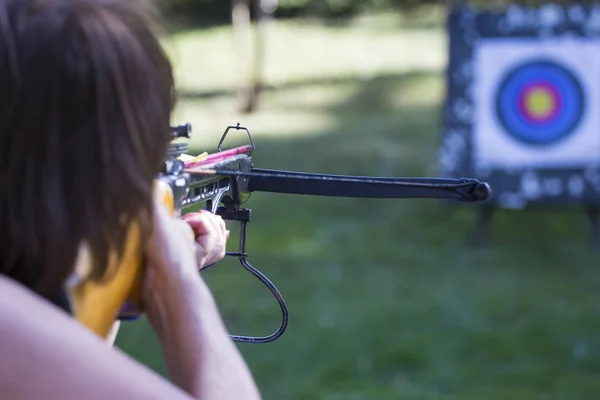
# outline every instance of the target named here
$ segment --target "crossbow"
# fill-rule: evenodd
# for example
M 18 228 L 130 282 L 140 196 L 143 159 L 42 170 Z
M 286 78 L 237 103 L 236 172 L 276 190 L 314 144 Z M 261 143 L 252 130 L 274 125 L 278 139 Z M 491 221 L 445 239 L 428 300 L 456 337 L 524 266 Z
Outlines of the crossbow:
M 466 202 L 481 202 L 490 198 L 491 190 L 488 184 L 475 179 L 367 177 L 297 172 L 255 168 L 253 157 L 255 146 L 250 130 L 238 124 L 234 126 L 228 126 L 221 137 L 215 154 L 204 153 L 195 157 L 187 155 L 189 145 L 179 142 L 170 144 L 163 167 L 156 180 L 157 198 L 173 215 L 178 216 L 193 208 L 201 206 L 228 221 L 237 221 L 240 225 L 239 245 L 236 251 L 228 251 L 225 255 L 238 258 L 241 266 L 266 285 L 277 301 L 281 310 L 282 318 L 280 327 L 270 335 L 261 337 L 231 336 L 233 341 L 251 343 L 266 343 L 274 341 L 285 332 L 288 322 L 288 310 L 285 300 L 274 284 L 262 273 L 250 264 L 246 248 L 247 226 L 251 218 L 251 210 L 243 207 L 249 200 L 252 192 L 264 192 L 319 196 L 370 198 L 421 198 L 454 200 Z M 138 317 L 123 312 L 123 303 L 139 304 L 139 290 L 143 273 L 143 256 L 139 228 L 134 225 L 130 231 L 124 257 L 117 266 L 117 274 L 112 280 L 104 285 L 88 282 L 75 289 L 75 317 L 101 336 L 106 336 L 112 323 L 117 319 L 125 320 Z M 249 141 L 246 145 L 223 150 L 225 140 L 231 130 L 245 132 Z M 171 128 L 172 139 L 191 138 L 191 124 Z

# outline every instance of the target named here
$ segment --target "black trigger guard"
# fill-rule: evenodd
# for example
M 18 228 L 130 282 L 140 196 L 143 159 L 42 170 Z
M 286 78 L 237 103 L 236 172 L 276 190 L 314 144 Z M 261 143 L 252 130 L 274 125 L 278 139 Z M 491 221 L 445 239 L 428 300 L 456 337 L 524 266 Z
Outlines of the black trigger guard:
M 261 344 L 272 342 L 281 337 L 287 328 L 289 317 L 289 312 L 285 300 L 275 285 L 261 272 L 250 264 L 247 259 L 248 255 L 245 248 L 246 242 L 247 223 L 250 221 L 251 209 L 238 208 L 218 207 L 214 215 L 219 215 L 225 220 L 240 222 L 240 239 L 238 252 L 226 252 L 226 256 L 237 257 L 242 267 L 254 276 L 268 288 L 277 301 L 281 311 L 282 319 L 280 326 L 277 330 L 268 336 L 256 337 L 236 335 L 229 335 L 234 342 Z M 202 271 L 212 267 L 217 264 L 216 263 L 203 267 Z M 213 211 L 209 209 L 206 211 Z

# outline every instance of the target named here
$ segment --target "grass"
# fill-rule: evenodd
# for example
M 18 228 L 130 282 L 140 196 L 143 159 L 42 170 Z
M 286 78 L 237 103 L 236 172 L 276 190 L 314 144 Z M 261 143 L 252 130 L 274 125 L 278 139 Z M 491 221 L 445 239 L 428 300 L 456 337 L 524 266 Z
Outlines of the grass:
M 477 209 L 466 204 L 450 208 L 432 200 L 380 200 L 323 198 L 255 193 L 248 204 L 253 210 L 248 243 L 252 263 L 274 280 L 288 301 L 291 319 L 287 333 L 275 343 L 260 346 L 240 345 L 266 400 L 343 400 L 382 399 L 459 400 L 575 400 L 597 398 L 600 391 L 600 273 L 597 256 L 589 246 L 584 215 L 577 210 L 532 210 L 497 214 L 489 243 L 476 249 L 465 247 L 465 239 L 473 227 Z M 229 33 L 224 29 L 182 33 L 169 40 L 182 90 L 188 94 L 176 110 L 176 122 L 192 121 L 196 135 L 192 143 L 196 151 L 213 151 L 225 125 L 239 121 L 254 131 L 256 144 L 255 162 L 257 167 L 365 175 L 436 175 L 436 147 L 440 130 L 440 107 L 444 92 L 442 70 L 445 60 L 445 38 L 440 27 L 427 29 L 394 27 L 393 15 L 343 26 L 290 22 L 273 26 L 268 65 L 269 89 L 263 95 L 259 112 L 250 116 L 236 115 Z M 231 333 L 265 334 L 276 328 L 279 316 L 275 302 L 264 288 L 232 260 L 202 274 L 212 287 Z M 162 374 L 166 371 L 155 339 L 144 320 L 126 325 L 116 343 L 128 353 Z

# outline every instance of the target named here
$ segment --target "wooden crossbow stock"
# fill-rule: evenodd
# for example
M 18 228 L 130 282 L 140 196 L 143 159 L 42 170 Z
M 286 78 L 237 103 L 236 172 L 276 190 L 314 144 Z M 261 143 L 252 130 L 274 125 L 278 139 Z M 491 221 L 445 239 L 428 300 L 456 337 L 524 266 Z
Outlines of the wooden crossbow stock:
M 424 198 L 447 199 L 469 202 L 485 201 L 490 197 L 491 190 L 488 184 L 474 179 L 416 178 L 400 178 L 349 176 L 282 171 L 255 168 L 252 155 L 256 147 L 249 130 L 239 125 L 227 127 L 219 143 L 217 152 L 212 154 L 205 153 L 197 157 L 187 156 L 188 146 L 184 143 L 171 143 L 163 167 L 156 180 L 156 198 L 172 215 L 179 216 L 187 209 L 204 204 L 206 209 L 230 221 L 237 221 L 241 224 L 238 251 L 226 252 L 228 256 L 237 257 L 241 265 L 268 287 L 280 306 L 282 314 L 282 323 L 278 330 L 266 337 L 230 336 L 235 342 L 266 343 L 279 338 L 287 328 L 288 310 L 283 297 L 269 279 L 249 263 L 246 247 L 247 226 L 251 216 L 250 209 L 242 207 L 250 198 L 252 192 L 265 192 L 320 196 L 371 198 Z M 140 290 L 144 267 L 140 232 L 138 226 L 131 226 L 123 259 L 111 261 L 115 274 L 109 281 L 100 283 L 83 280 L 70 288 L 75 318 L 99 335 L 105 337 L 116 320 L 134 319 L 140 316 L 124 313 L 124 304 L 140 305 Z M 221 149 L 230 130 L 245 131 L 250 144 L 226 150 Z M 191 125 L 185 125 L 171 128 L 173 138 L 191 138 Z M 78 261 L 76 271 L 89 271 L 89 258 L 83 253 Z

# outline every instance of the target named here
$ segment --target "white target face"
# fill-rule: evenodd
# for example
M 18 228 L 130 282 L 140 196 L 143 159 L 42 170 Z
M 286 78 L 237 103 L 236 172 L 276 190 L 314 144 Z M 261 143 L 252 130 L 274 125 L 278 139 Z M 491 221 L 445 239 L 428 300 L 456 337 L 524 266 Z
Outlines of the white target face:
M 499 168 L 579 167 L 600 163 L 600 41 L 562 40 L 543 41 L 532 39 L 510 38 L 506 39 L 480 40 L 475 46 L 473 64 L 474 72 L 473 101 L 473 162 L 478 171 Z

